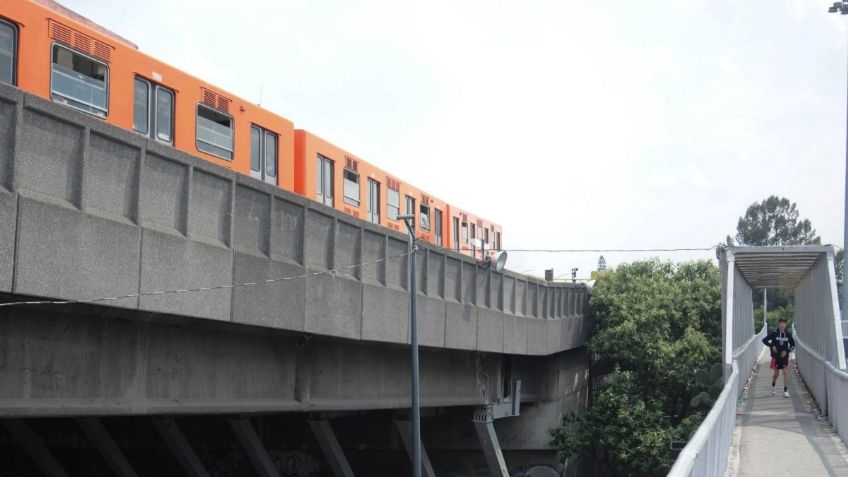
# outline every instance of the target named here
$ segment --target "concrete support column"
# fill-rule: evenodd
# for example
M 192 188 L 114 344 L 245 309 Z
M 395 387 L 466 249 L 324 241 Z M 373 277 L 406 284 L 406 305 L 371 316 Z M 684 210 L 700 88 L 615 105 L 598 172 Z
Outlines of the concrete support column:
M 260 439 L 254 429 L 248 418 L 234 418 L 227 421 L 236 435 L 251 462 L 252 462 L 259 476 L 264 477 L 280 477 Z
M 475 416 L 472 421 L 479 439 L 490 473 L 494 477 L 509 477 L 506 465 L 494 427 L 490 409 L 483 408 L 475 412 Z
M 68 475 L 55 459 L 52 454 L 45 446 L 39 437 L 30 428 L 23 419 L 3 419 L 2 423 L 6 430 L 10 433 L 17 443 L 21 445 L 39 469 L 48 477 L 68 477 Z
M 120 477 L 137 477 L 136 473 L 119 448 L 111 438 L 106 430 L 98 418 L 79 418 L 77 421 L 84 432 L 98 450 L 101 455 L 115 474 Z
M 155 426 L 164 439 L 175 456 L 181 464 L 187 475 L 191 477 L 209 477 L 209 474 L 172 418 L 157 418 L 153 420 Z
M 309 424 L 323 453 L 336 477 L 354 477 L 354 474 L 330 425 L 329 421 L 325 420 L 309 420 Z
M 403 443 L 412 460 L 412 431 L 411 422 L 408 420 L 395 420 L 395 424 L 401 437 Z M 422 470 L 424 477 L 437 477 L 434 471 L 425 448 L 422 443 L 421 450 Z

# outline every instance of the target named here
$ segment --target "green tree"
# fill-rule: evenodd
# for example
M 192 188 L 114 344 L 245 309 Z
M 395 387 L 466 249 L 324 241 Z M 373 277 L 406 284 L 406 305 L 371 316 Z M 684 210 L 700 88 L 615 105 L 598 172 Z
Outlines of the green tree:
M 600 467 L 608 475 L 635 476 L 664 475 L 674 460 L 670 445 L 672 440 L 687 440 L 702 418 L 703 409 L 694 408 L 690 403 L 694 396 L 706 389 L 695 380 L 695 370 L 708 368 L 719 360 L 721 347 L 720 328 L 720 273 L 715 265 L 708 261 L 679 264 L 649 260 L 622 265 L 603 274 L 594 287 L 589 306 L 598 326 L 589 342 L 589 349 L 605 364 L 600 368 L 615 369 L 613 373 L 602 378 L 591 409 L 584 415 L 571 414 L 564 417 L 562 426 L 551 432 L 563 460 L 573 455 L 581 455 Z
M 760 202 L 756 202 L 749 206 L 744 216 L 740 217 L 737 224 L 737 232 L 735 238 L 736 244 L 747 246 L 770 246 L 820 244 L 820 238 L 808 219 L 801 219 L 796 204 L 783 197 L 778 197 L 773 195 Z
M 735 236 L 735 244 L 745 246 L 779 246 L 821 244 L 821 240 L 812 225 L 809 219 L 802 219 L 795 203 L 786 198 L 772 195 L 760 202 L 755 202 L 748 207 L 744 216 L 740 217 L 737 224 L 737 232 Z M 792 300 L 791 294 L 777 289 L 768 289 L 768 305 L 770 309 L 782 308 L 791 304 Z M 763 306 L 761 294 L 757 293 L 754 296 L 754 306 L 759 307 Z M 733 245 L 734 241 L 728 236 L 727 243 Z
M 673 430 L 667 427 L 659 401 L 641 398 L 634 388 L 637 381 L 632 372 L 616 369 L 608 378 L 605 385 L 595 398 L 595 402 L 585 415 L 570 414 L 565 417 L 562 426 L 552 431 L 553 444 L 559 448 L 561 456 L 580 454 L 595 461 L 600 475 L 643 477 L 666 475 L 670 469 L 672 461 L 669 457 L 669 443 L 675 437 Z

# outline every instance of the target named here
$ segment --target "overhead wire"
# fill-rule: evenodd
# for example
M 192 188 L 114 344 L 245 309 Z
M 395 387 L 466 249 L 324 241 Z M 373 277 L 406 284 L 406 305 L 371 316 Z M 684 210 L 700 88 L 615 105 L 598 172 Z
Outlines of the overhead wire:
M 707 247 L 694 247 L 672 248 L 655 248 L 633 249 L 528 249 L 510 248 L 502 249 L 486 248 L 486 252 L 498 252 L 502 251 L 507 252 L 547 253 L 643 253 L 666 252 L 706 251 L 715 250 L 718 245 Z M 467 251 L 480 252 L 483 248 L 463 247 L 459 251 Z
M 292 276 L 274 278 L 252 282 L 170 290 L 165 290 L 79 300 L 35 300 L 0 303 L 0 307 L 5 307 L 29 305 L 50 305 L 89 304 L 135 298 L 154 296 L 241 288 L 307 278 L 321 275 L 330 274 L 409 256 L 411 252 L 403 253 L 370 261 Z M 715 249 L 718 245 L 710 247 L 660 248 L 632 249 L 519 249 L 485 249 L 490 252 L 549 253 L 613 253 L 617 252 L 630 253 L 680 252 L 685 251 L 707 251 Z M 460 248 L 459 251 L 477 252 L 483 250 L 480 248 Z

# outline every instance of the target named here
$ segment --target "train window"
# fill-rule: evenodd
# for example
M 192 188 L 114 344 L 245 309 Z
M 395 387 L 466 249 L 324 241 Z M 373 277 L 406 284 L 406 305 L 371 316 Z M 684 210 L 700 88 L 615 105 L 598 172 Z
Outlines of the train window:
M 387 190 L 387 208 L 388 218 L 392 220 L 397 220 L 398 215 L 400 215 L 400 195 L 398 190 L 392 189 L 390 186 Z
M 251 176 L 262 180 L 271 184 L 277 185 L 278 138 L 277 134 L 254 125 L 251 125 Z
M 343 174 L 344 180 L 344 202 L 351 205 L 358 207 L 360 206 L 360 192 L 359 175 L 352 171 L 345 169 Z
M 420 209 L 420 217 L 421 225 L 422 229 L 426 230 L 430 230 L 430 209 L 428 205 L 421 204 Z
M 459 219 L 454 216 L 453 221 L 452 236 L 454 249 L 458 251 L 460 244 L 460 232 Z
M 251 126 L 251 176 L 257 173 L 261 173 L 261 162 L 262 150 L 261 146 L 262 138 L 261 130 L 255 126 Z
M 108 65 L 59 45 L 54 43 L 52 53 L 51 96 L 53 100 L 94 115 L 101 117 L 106 117 L 108 113 Z
M 273 178 L 273 183 L 276 183 L 278 152 L 278 136 L 268 131 L 265 131 L 265 164 L 266 182 Z
M 156 90 L 155 113 L 155 125 L 156 139 L 168 143 L 172 143 L 173 127 L 173 123 L 174 97 L 173 92 L 163 87 L 157 85 Z
M 149 121 L 150 83 L 140 78 L 135 78 L 134 83 L 134 105 L 133 126 L 135 131 L 147 135 L 149 132 Z
M 435 235 L 435 243 L 438 247 L 443 245 L 443 237 L 442 239 L 443 228 L 442 219 L 443 221 L 442 211 L 436 208 L 434 211 Z
M 333 206 L 334 187 L 333 186 L 333 161 L 318 154 L 317 157 L 316 168 L 317 184 L 317 200 L 322 203 L 329 206 Z
M 12 84 L 16 84 L 16 74 L 17 34 L 17 28 L 12 24 L 0 19 L 0 82 Z
M 197 119 L 196 146 L 199 151 L 205 152 L 227 160 L 232 160 L 233 156 L 233 118 L 202 104 L 198 104 L 197 109 Z
M 405 196 L 405 215 L 412 215 L 412 227 L 415 228 L 416 222 L 415 199 L 410 196 Z
M 415 215 L 415 200 L 413 197 L 407 196 L 405 198 L 405 203 L 406 209 L 405 213 L 408 215 Z
M 373 223 L 380 223 L 380 196 L 379 183 L 372 179 L 368 179 L 369 190 L 368 215 L 369 221 Z
M 137 76 L 134 80 L 134 100 L 133 127 L 135 131 L 166 143 L 173 143 L 173 112 L 174 96 L 173 91 Z
M 462 222 L 462 242 L 467 245 L 469 239 L 468 234 L 468 223 L 466 222 Z

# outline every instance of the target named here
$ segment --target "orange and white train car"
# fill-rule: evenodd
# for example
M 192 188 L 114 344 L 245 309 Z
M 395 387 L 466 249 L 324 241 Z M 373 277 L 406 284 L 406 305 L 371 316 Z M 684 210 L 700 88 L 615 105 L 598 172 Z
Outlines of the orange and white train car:
M 446 227 L 447 203 L 396 177 L 351 153 L 307 131 L 295 130 L 295 169 L 297 193 L 354 216 L 406 234 L 405 224 L 396 217 L 400 215 L 415 215 L 416 237 L 438 246 L 446 246 L 448 233 Z
M 292 122 L 143 53 L 132 43 L 80 16 L 50 0 L 2 0 L 0 6 L 0 79 L 49 100 L 61 103 L 120 127 L 133 131 L 238 172 L 254 176 L 294 192 L 293 138 L 294 127 Z
M 490 250 L 499 250 L 503 249 L 502 240 L 502 229 L 500 225 L 478 216 L 457 207 L 451 206 L 448 210 L 450 237 L 448 241 L 448 247 L 468 255 L 476 255 L 477 258 L 481 258 L 481 249 Z
M 430 243 L 470 255 L 485 242 L 487 249 L 501 249 L 501 227 L 437 198 L 391 174 L 308 132 L 296 129 L 291 121 L 143 53 L 133 43 L 50 0 L 0 0 L 0 82 L 12 84 L 26 91 L 77 110 L 240 173 L 249 175 L 330 206 L 349 214 L 400 232 L 406 232 L 397 215 L 414 214 L 417 237 Z

